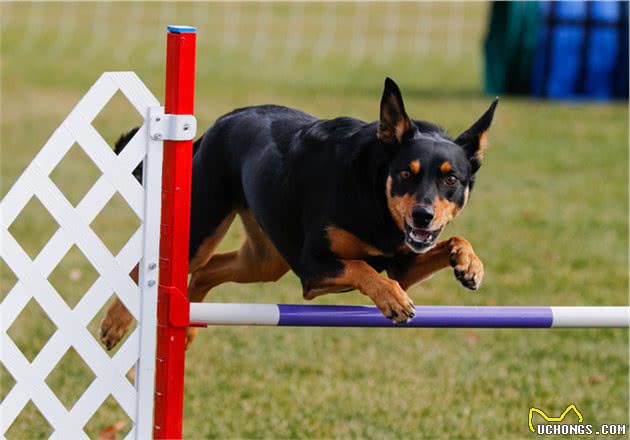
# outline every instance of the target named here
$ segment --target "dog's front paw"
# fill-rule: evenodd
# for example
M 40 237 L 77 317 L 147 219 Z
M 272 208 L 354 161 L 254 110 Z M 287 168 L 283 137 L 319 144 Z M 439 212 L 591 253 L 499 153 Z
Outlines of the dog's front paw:
M 392 281 L 388 288 L 371 297 L 375 304 L 381 311 L 386 318 L 391 320 L 396 323 L 404 323 L 410 321 L 416 314 L 414 303 L 404 290 L 400 286 L 398 282 Z
M 465 287 L 472 290 L 477 290 L 480 286 L 482 282 L 484 274 L 484 270 L 483 263 L 474 252 L 469 242 L 460 237 L 452 237 L 450 245 L 450 253 L 449 257 L 451 266 L 453 267 L 455 276 L 461 283 Z

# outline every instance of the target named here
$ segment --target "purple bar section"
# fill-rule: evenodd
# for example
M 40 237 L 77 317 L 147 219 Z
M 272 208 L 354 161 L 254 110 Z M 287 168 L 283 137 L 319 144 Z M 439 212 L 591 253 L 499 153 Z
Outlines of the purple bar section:
M 548 328 L 552 326 L 553 317 L 551 307 L 469 306 L 416 306 L 416 317 L 406 324 L 396 324 L 385 318 L 376 307 L 366 306 L 301 305 L 285 304 L 278 305 L 280 313 L 279 326 L 343 327 L 391 327 L 416 328 L 420 327 L 485 328 Z

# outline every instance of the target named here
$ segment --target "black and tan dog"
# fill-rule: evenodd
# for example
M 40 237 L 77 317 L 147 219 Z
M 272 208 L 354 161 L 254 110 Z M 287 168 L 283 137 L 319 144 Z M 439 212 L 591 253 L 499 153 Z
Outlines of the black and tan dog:
M 291 268 L 301 280 L 304 298 L 310 300 L 320 295 L 357 289 L 371 299 L 385 316 L 397 322 L 413 319 L 416 310 L 405 290 L 443 268 L 453 267 L 457 279 L 468 289 L 478 289 L 483 277 L 483 266 L 468 241 L 458 236 L 436 243 L 441 230 L 465 207 L 481 162 L 487 133 L 497 104 L 496 99 L 485 114 L 454 141 L 437 125 L 408 118 L 398 86 L 388 77 L 381 102 L 380 120 L 370 123 L 347 117 L 323 120 L 290 108 L 269 105 L 238 109 L 220 118 L 194 145 L 189 269 L 192 274 L 187 294 L 192 302 L 202 301 L 209 289 L 226 282 L 246 283 L 278 280 Z M 121 339 L 131 321 L 131 316 L 119 301 L 110 307 L 101 327 L 101 339 L 109 349 Z M 214 253 L 236 215 L 240 216 L 247 236 L 240 249 L 225 253 Z M 119 140 L 118 152 L 124 147 L 133 132 Z M 188 343 L 196 335 L 191 328 Z

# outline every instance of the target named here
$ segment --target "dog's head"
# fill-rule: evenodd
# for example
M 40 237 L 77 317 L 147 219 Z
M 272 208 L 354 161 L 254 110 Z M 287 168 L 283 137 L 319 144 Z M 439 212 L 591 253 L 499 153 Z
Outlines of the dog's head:
M 467 130 L 453 141 L 438 127 L 431 124 L 410 119 L 406 113 L 400 90 L 394 81 L 387 77 L 381 102 L 380 119 L 377 134 L 379 139 L 392 153 L 386 180 L 386 193 L 389 210 L 399 228 L 404 232 L 406 245 L 417 253 L 425 252 L 434 246 L 437 238 L 443 229 L 465 206 L 474 182 L 474 177 L 481 164 L 488 132 L 498 100 L 494 100 L 484 115 Z

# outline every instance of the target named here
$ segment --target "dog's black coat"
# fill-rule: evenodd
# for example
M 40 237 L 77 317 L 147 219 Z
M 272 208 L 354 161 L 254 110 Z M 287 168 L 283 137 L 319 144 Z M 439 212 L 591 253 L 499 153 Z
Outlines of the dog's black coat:
M 390 98 L 400 101 L 398 110 L 406 117 L 398 87 L 388 79 L 383 98 L 380 121 L 368 123 L 349 117 L 321 120 L 300 111 L 281 106 L 267 105 L 238 109 L 221 117 L 194 145 L 190 240 L 190 258 L 194 257 L 202 243 L 230 213 L 236 210 L 250 210 L 259 225 L 306 287 L 310 281 L 333 274 L 342 268 L 339 257 L 332 252 L 326 228 L 331 225 L 349 232 L 382 252 L 382 256 L 367 256 L 363 259 L 379 272 L 390 267 L 403 267 L 416 255 L 405 247 L 405 232 L 392 216 L 387 198 L 412 194 L 419 203 L 439 197 L 462 207 L 480 163 L 477 154 L 480 136 L 489 128 L 496 101 L 479 121 L 454 141 L 437 125 L 413 119 L 398 142 L 379 135 L 389 115 L 386 101 Z M 444 160 L 452 164 L 459 183 L 457 188 L 445 188 L 439 183 L 439 166 Z M 422 173 L 404 181 L 398 176 L 414 159 L 422 163 Z M 134 133 L 121 137 L 116 147 L 119 152 Z M 391 192 L 386 193 L 387 178 L 392 178 Z

